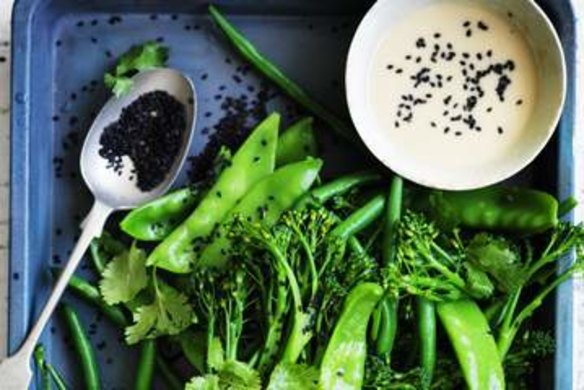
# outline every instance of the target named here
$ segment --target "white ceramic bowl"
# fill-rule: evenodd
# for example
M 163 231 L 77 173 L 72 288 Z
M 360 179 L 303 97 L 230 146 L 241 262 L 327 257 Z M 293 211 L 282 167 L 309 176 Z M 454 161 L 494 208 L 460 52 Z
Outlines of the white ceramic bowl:
M 349 51 L 346 69 L 346 94 L 351 117 L 361 138 L 376 158 L 393 171 L 407 179 L 425 186 L 449 190 L 462 190 L 482 187 L 499 182 L 510 177 L 528 165 L 542 150 L 551 137 L 559 119 L 565 98 L 566 82 L 566 69 L 561 43 L 550 21 L 540 8 L 531 0 L 378 0 L 363 18 L 355 34 Z M 413 153 L 408 154 L 403 148 L 398 151 L 387 136 L 380 137 L 384 129 L 370 102 L 369 78 L 372 73 L 373 59 L 380 42 L 391 27 L 407 18 L 410 13 L 441 1 L 469 2 L 475 5 L 479 4 L 502 14 L 512 13 L 515 26 L 521 31 L 531 49 L 536 68 L 537 95 L 533 110 L 528 119 L 520 140 L 512 151 L 484 166 L 467 166 L 463 160 L 452 169 L 440 169 L 440 150 L 436 151 L 435 162 L 427 158 L 421 159 Z

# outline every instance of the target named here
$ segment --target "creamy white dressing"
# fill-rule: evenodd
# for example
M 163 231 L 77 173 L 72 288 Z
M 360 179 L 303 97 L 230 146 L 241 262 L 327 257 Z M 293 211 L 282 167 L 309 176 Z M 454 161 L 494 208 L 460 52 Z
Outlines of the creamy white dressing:
M 532 112 L 537 93 L 536 68 L 531 50 L 525 38 L 513 23 L 513 15 L 503 14 L 464 2 L 439 2 L 404 16 L 403 21 L 389 30 L 380 42 L 372 62 L 369 80 L 369 103 L 383 130 L 383 138 L 393 145 L 395 153 L 413 156 L 422 164 L 438 165 L 446 169 L 464 164 L 479 167 L 501 159 L 502 155 L 512 153 L 517 144 L 529 129 L 525 126 Z

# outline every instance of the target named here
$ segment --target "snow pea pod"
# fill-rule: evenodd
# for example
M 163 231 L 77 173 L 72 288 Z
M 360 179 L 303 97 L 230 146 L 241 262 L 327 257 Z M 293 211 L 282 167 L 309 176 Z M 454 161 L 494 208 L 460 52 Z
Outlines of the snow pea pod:
M 245 218 L 250 222 L 254 221 L 262 223 L 265 227 L 269 227 L 276 223 L 283 212 L 291 208 L 310 188 L 317 176 L 322 166 L 322 160 L 310 158 L 304 161 L 284 166 L 255 185 L 234 209 L 230 211 L 223 224 L 227 226 L 238 216 Z M 210 245 L 205 248 L 197 262 L 198 266 L 207 267 L 205 266 L 222 267 L 228 259 L 231 246 L 231 240 L 220 228 L 215 238 Z
M 202 196 L 202 190 L 195 187 L 189 186 L 174 191 L 133 210 L 121 221 L 120 226 L 123 231 L 135 239 L 146 241 L 159 241 L 165 238 L 188 217 Z M 284 131 L 278 141 L 276 155 L 276 166 L 282 166 L 292 162 L 303 161 L 307 156 L 317 156 L 317 147 L 314 132 L 312 126 L 313 118 L 303 118 Z
M 501 390 L 505 388 L 504 372 L 496 343 L 492 335 L 486 318 L 480 308 L 474 301 L 468 300 L 437 303 L 436 308 L 439 319 L 445 328 L 455 352 L 460 365 L 467 385 L 470 390 Z
M 497 186 L 475 190 L 454 192 L 434 191 L 424 194 L 414 202 L 413 206 L 429 213 L 439 224 L 448 227 L 462 226 L 470 228 L 493 230 L 501 230 L 519 233 L 539 233 L 557 225 L 558 221 L 558 202 L 553 196 L 538 190 Z
M 275 157 L 280 116 L 276 114 L 270 114 L 252 133 L 233 157 L 231 166 L 227 167 L 221 174 L 219 178 L 190 216 L 156 247 L 147 260 L 147 265 L 153 265 L 175 273 L 188 273 L 195 257 L 194 247 L 197 241 L 204 238 L 210 234 L 216 225 L 220 223 L 241 198 L 258 182 L 273 172 L 275 161 Z
M 317 157 L 317 144 L 313 128 L 313 118 L 308 117 L 298 120 L 282 133 L 278 141 L 278 145 L 276 159 L 276 165 L 280 166 L 304 160 L 308 157 Z
M 341 314 L 335 326 L 322 360 L 319 387 L 324 390 L 340 389 L 349 390 L 362 388 L 367 350 L 366 345 L 366 334 L 370 316 L 383 294 L 383 288 L 378 284 L 366 282 L 354 286 L 345 300 Z
M 190 187 L 186 187 L 172 192 L 164 196 L 133 210 L 121 221 L 120 226 L 123 231 L 135 239 L 146 241 L 158 241 L 163 239 L 175 229 L 188 215 L 192 210 L 200 196 L 200 192 L 194 188 Z

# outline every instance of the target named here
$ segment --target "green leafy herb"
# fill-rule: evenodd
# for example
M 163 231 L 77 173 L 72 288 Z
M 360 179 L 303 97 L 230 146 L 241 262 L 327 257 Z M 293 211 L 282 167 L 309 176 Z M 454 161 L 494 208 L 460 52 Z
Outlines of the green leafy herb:
M 272 372 L 267 390 L 294 390 L 298 389 L 315 390 L 318 388 L 319 371 L 315 367 L 303 364 L 295 364 L 281 363 L 276 366 Z
M 154 300 L 151 304 L 138 307 L 134 313 L 134 324 L 126 328 L 125 335 L 128 344 L 134 344 L 146 338 L 152 338 L 162 335 L 174 335 L 178 334 L 190 325 L 195 322 L 195 315 L 190 305 L 189 305 L 187 296 L 179 292 L 165 283 L 158 281 L 154 276 Z
M 104 299 L 110 306 L 119 303 L 126 303 L 130 301 L 143 289 L 148 285 L 148 278 L 145 265 L 146 259 L 146 253 L 134 244 L 130 249 L 114 257 L 107 265 L 102 275 L 100 286 L 100 292 Z
M 119 97 L 127 93 L 130 89 L 132 85 L 131 76 L 140 71 L 156 68 L 165 66 L 168 56 L 168 48 L 165 47 L 155 42 L 148 42 L 141 45 L 136 45 L 131 48 L 120 57 L 114 71 L 105 75 L 104 80 L 107 87 L 112 90 L 115 96 Z

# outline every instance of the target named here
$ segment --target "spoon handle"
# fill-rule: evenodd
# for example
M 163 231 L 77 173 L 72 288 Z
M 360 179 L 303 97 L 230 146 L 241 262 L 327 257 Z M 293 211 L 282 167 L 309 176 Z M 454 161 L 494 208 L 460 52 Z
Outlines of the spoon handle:
M 70 279 L 84 255 L 93 238 L 101 235 L 105 223 L 112 210 L 111 208 L 96 200 L 85 221 L 82 233 L 73 250 L 71 255 L 56 284 L 37 321 L 17 353 L 18 355 L 23 354 L 31 356 L 45 326 L 56 307 Z

